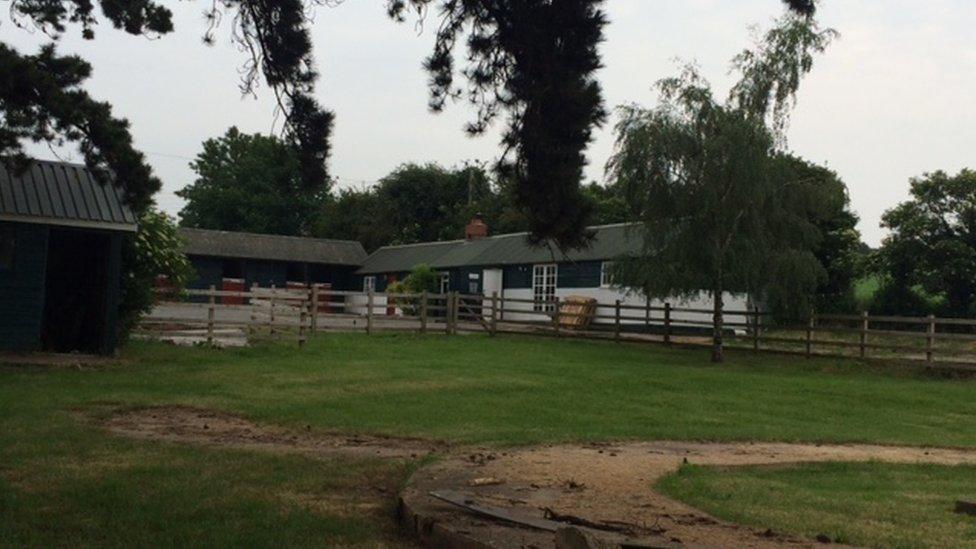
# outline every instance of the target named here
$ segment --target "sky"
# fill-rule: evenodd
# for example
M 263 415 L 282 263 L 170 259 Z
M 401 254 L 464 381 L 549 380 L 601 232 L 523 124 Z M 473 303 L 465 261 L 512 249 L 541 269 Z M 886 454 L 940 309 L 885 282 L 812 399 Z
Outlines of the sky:
M 883 211 L 908 198 L 909 178 L 940 169 L 951 172 L 976 165 L 976 22 L 976 1 L 962 0 L 822 0 L 818 17 L 823 25 L 839 30 L 841 37 L 815 63 L 813 71 L 802 84 L 787 136 L 792 152 L 835 170 L 848 185 L 852 206 L 862 220 L 859 227 L 866 242 L 877 246 L 886 232 L 878 225 Z M 329 167 L 340 188 L 370 185 L 404 162 L 436 162 L 446 166 L 499 158 L 499 126 L 480 137 L 466 137 L 462 126 L 475 115 L 472 107 L 458 102 L 437 115 L 427 110 L 427 78 L 420 64 L 433 45 L 433 22 L 397 24 L 385 17 L 384 0 L 346 0 L 335 7 L 317 7 L 312 28 L 315 58 L 321 75 L 315 96 L 336 114 Z M 117 115 L 129 119 L 137 148 L 143 150 L 164 186 L 156 202 L 175 216 L 183 203 L 173 193 L 194 180 L 187 163 L 200 151 L 203 140 L 223 134 L 232 124 L 249 133 L 276 131 L 273 97 L 268 88 L 258 88 L 256 97 L 242 96 L 238 86 L 245 55 L 230 42 L 230 18 L 223 20 L 213 47 L 203 45 L 203 10 L 209 2 L 172 2 L 176 31 L 157 39 L 129 36 L 102 23 L 94 41 L 83 41 L 77 28 L 69 28 L 59 46 L 61 53 L 78 53 L 93 64 L 93 75 L 86 87 L 95 98 L 111 102 Z M 609 21 L 600 50 L 605 67 L 598 72 L 608 109 L 631 101 L 650 107 L 656 103 L 655 81 L 675 74 L 681 61 L 696 61 L 721 97 L 730 86 L 729 59 L 750 43 L 751 26 L 766 27 L 783 10 L 780 0 L 605 0 Z M 587 178 L 605 183 L 603 167 L 613 151 L 613 115 L 587 150 Z M 37 30 L 19 28 L 5 18 L 0 23 L 0 38 L 27 54 L 49 39 Z M 30 152 L 38 157 L 81 161 L 77 151 L 32 145 Z

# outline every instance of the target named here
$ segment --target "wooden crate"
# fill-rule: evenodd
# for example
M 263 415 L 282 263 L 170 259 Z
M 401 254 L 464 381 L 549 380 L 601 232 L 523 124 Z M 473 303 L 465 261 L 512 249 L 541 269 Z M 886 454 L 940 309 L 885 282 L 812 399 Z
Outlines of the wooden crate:
M 559 326 L 572 329 L 584 329 L 588 327 L 592 321 L 597 307 L 597 301 L 593 298 L 582 296 L 568 296 L 561 300 L 559 314 Z

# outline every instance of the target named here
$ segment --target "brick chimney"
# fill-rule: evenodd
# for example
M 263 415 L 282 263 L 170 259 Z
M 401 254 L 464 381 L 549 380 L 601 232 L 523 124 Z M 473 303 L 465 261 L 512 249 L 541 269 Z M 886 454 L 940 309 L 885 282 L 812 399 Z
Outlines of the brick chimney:
M 469 241 L 482 239 L 488 236 L 488 227 L 483 220 L 481 214 L 475 214 L 469 223 L 465 226 L 465 239 Z

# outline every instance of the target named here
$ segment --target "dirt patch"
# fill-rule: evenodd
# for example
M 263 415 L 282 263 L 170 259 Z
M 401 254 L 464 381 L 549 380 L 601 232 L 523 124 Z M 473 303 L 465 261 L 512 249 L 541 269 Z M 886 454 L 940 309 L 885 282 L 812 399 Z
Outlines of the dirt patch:
M 571 445 L 551 446 L 501 453 L 476 453 L 444 460 L 417 471 L 402 496 L 401 515 L 404 523 L 430 544 L 443 544 L 446 540 L 463 545 L 490 547 L 523 546 L 554 547 L 554 533 L 522 527 L 479 516 L 431 496 L 430 492 L 463 494 L 466 501 L 525 517 L 538 518 L 556 517 L 567 523 L 584 524 L 611 537 L 622 534 L 654 546 L 741 547 L 820 547 L 823 542 L 728 523 L 652 491 L 654 481 L 678 469 L 685 460 L 693 464 L 730 466 L 832 461 L 879 461 L 909 463 L 921 462 L 945 464 L 976 463 L 975 451 L 866 445 L 718 444 L 669 442 L 654 442 L 613 445 Z M 498 481 L 488 484 L 476 482 L 486 477 Z
M 223 412 L 183 406 L 158 406 L 123 410 L 112 414 L 103 425 L 112 432 L 135 438 L 281 452 L 290 452 L 317 455 L 340 455 L 353 457 L 416 458 L 447 451 L 447 445 L 438 442 L 420 439 L 355 435 L 327 434 L 315 431 L 309 426 L 304 429 L 293 429 L 257 424 L 239 416 Z
M 555 547 L 556 532 L 519 526 L 518 519 L 572 526 L 606 540 L 637 540 L 651 547 L 817 547 L 830 540 L 807 539 L 725 522 L 653 491 L 652 486 L 661 477 L 677 470 L 684 463 L 728 467 L 747 465 L 779 466 L 806 462 L 875 460 L 896 463 L 976 464 L 976 451 L 966 450 L 868 445 L 813 445 L 770 443 L 706 443 L 660 442 L 546 446 L 506 451 L 480 448 L 460 448 L 421 439 L 319 433 L 312 430 L 260 425 L 234 414 L 182 406 L 164 406 L 120 410 L 109 415 L 103 426 L 115 433 L 136 438 L 328 457 L 333 456 L 413 459 L 436 454 L 447 457 L 417 471 L 400 497 L 400 523 L 429 547 Z M 385 488 L 368 498 L 326 498 L 304 494 L 290 494 L 285 498 L 308 506 L 345 514 L 374 513 L 395 496 L 393 489 Z M 453 499 L 481 509 L 488 509 L 517 519 L 515 523 L 471 512 L 449 502 Z

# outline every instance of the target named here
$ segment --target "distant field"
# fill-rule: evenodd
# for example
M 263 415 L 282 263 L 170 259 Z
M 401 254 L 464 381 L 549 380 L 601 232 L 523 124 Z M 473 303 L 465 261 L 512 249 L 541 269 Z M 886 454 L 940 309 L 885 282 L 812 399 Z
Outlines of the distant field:
M 371 433 L 440 439 L 460 444 L 516 445 L 558 441 L 662 439 L 868 442 L 976 447 L 976 381 L 934 379 L 912 369 L 890 372 L 851 361 L 795 358 L 730 351 L 726 365 L 709 364 L 707 350 L 682 350 L 650 345 L 524 337 L 329 334 L 316 337 L 301 351 L 293 342 L 217 351 L 138 342 L 126 349 L 121 365 L 79 371 L 0 368 L 0 545 L 246 545 L 260 547 L 307 544 L 386 546 L 400 543 L 392 528 L 392 496 L 418 463 L 339 458 L 323 462 L 310 458 L 125 439 L 110 435 L 97 422 L 117 409 L 142 405 L 179 404 L 239 413 L 255 421 L 317 432 Z
M 872 275 L 858 280 L 855 284 L 854 290 L 856 302 L 860 310 L 868 310 L 876 293 L 880 287 L 880 277 Z

